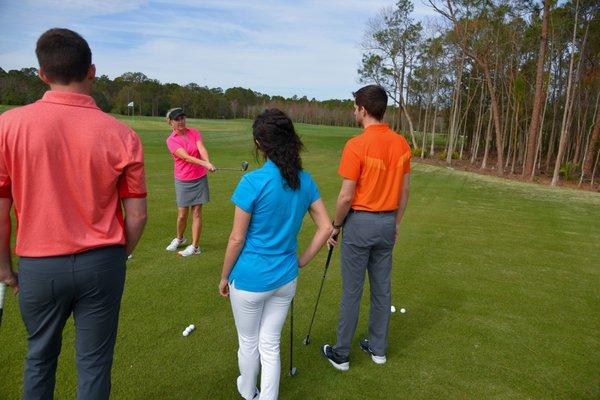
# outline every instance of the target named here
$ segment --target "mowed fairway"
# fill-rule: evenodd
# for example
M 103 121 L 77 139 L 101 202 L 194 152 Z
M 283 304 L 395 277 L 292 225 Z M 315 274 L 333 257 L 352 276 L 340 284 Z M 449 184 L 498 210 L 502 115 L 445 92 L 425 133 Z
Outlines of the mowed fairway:
M 379 367 L 358 349 L 358 339 L 366 334 L 369 298 L 367 288 L 348 373 L 336 372 L 320 354 L 321 343 L 334 341 L 341 284 L 339 272 L 339 249 L 334 254 L 308 347 L 303 344 L 326 259 L 325 249 L 301 272 L 295 304 L 295 379 L 287 376 L 289 357 L 289 323 L 283 328 L 281 348 L 282 358 L 281 399 L 537 399 L 541 398 L 598 399 L 600 395 L 600 194 L 517 183 L 413 163 L 411 196 L 394 258 L 393 305 L 408 312 L 392 314 L 388 363 Z M 233 171 L 210 174 L 211 203 L 204 210 L 203 254 L 185 259 L 163 250 L 174 235 L 176 211 L 172 178 L 172 160 L 163 142 L 170 131 L 162 118 L 123 119 L 141 135 L 145 148 L 149 197 L 149 219 L 145 234 L 128 267 L 113 372 L 113 399 L 237 399 L 237 338 L 229 302 L 218 295 L 217 286 L 234 210 L 229 198 L 241 175 Z M 340 181 L 336 171 L 342 145 L 358 129 L 296 125 L 306 145 L 304 164 L 316 179 L 328 209 L 333 212 Z M 252 153 L 251 120 L 188 120 L 189 125 L 201 129 L 213 163 L 222 167 L 237 167 L 242 160 L 250 160 L 250 170 L 259 167 Z M 0 335 L 0 399 L 18 399 L 21 393 L 26 336 L 14 295 L 8 295 Z M 74 399 L 76 390 L 73 320 L 65 328 L 57 376 L 56 399 Z M 307 218 L 300 239 L 302 247 L 308 242 L 314 227 Z M 197 329 L 187 339 L 180 333 L 191 322 Z

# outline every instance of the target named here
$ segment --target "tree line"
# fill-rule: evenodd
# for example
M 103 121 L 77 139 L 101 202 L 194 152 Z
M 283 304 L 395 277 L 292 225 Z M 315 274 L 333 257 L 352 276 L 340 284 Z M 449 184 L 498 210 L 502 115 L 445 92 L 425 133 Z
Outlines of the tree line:
M 423 23 L 412 18 L 413 4 L 410 0 L 399 0 L 394 5 L 383 9 L 370 21 L 362 42 L 363 56 L 359 74 L 362 82 L 375 82 L 383 86 L 400 110 L 394 125 L 408 134 L 415 154 L 421 157 L 440 157 L 450 164 L 459 159 L 485 170 L 493 169 L 499 175 L 519 175 L 529 180 L 541 175 L 551 176 L 551 185 L 557 185 L 560 178 L 577 181 L 580 185 L 588 183 L 593 187 L 600 155 L 600 3 L 596 0 L 574 0 L 557 2 L 553 0 L 427 0 L 438 17 Z
M 353 100 L 336 100 L 336 99 L 321 101 L 295 96 L 288 98 L 280 96 L 271 96 L 240 87 L 235 87 L 224 90 L 220 88 L 211 88 L 193 83 L 182 85 L 171 83 L 164 84 L 155 79 L 151 79 L 141 72 L 127 72 L 112 80 L 106 75 L 99 76 L 95 82 L 93 96 L 97 104 L 103 111 L 125 115 L 130 114 L 149 116 L 164 116 L 167 110 L 175 106 L 182 106 L 190 117 L 218 119 L 227 118 L 253 118 L 268 107 L 277 107 L 286 111 L 294 121 L 313 124 L 351 126 L 355 124 L 352 114 Z M 22 105 L 30 103 L 40 98 L 47 89 L 46 85 L 39 79 L 36 68 L 5 71 L 0 67 L 0 104 Z M 133 101 L 133 109 L 127 106 Z

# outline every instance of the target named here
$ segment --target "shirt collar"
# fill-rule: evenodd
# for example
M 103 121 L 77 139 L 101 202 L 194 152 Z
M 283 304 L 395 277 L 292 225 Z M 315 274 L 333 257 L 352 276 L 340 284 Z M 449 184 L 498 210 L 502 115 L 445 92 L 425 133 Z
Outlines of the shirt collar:
M 74 106 L 98 109 L 98 108 L 94 100 L 91 96 L 82 94 L 69 92 L 52 90 L 47 90 L 40 101 L 50 103 L 60 104 Z
M 271 160 L 269 159 L 267 159 L 264 164 L 263 167 L 269 169 L 274 169 L 272 168 L 278 169 L 277 165 Z
M 388 124 L 386 123 L 381 123 L 377 124 L 373 124 L 368 127 L 364 129 L 363 133 L 369 133 L 374 132 L 372 133 L 387 131 L 390 129 Z
M 190 132 L 190 128 L 188 127 L 186 127 L 186 130 L 184 134 L 182 135 L 179 134 L 176 130 L 172 130 L 172 131 L 171 135 L 175 137 L 185 137 Z

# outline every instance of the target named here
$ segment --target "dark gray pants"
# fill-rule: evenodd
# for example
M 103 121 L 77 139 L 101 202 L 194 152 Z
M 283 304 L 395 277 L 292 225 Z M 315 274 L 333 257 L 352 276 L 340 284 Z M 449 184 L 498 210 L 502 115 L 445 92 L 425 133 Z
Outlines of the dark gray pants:
M 57 361 L 61 349 L 63 328 L 72 312 L 74 318 L 76 333 L 76 360 L 78 379 L 77 400 L 108 399 L 110 395 L 112 362 L 118 322 L 119 309 L 125 281 L 125 251 L 123 246 L 110 246 L 67 256 L 35 258 L 23 257 L 19 259 L 19 282 L 20 286 L 19 301 L 22 317 L 28 333 L 28 349 L 25 366 L 24 385 L 24 400 L 53 399 Z
M 392 253 L 395 240 L 395 212 L 383 213 L 350 212 L 344 224 L 341 252 L 341 267 L 343 287 L 337 336 L 337 342 L 334 348 L 335 353 L 341 356 L 348 356 L 350 352 L 350 347 L 357 326 L 366 270 L 369 274 L 370 292 L 369 340 L 371 349 L 375 355 L 382 356 L 386 355 L 387 347 L 387 337 L 391 304 L 391 281 Z

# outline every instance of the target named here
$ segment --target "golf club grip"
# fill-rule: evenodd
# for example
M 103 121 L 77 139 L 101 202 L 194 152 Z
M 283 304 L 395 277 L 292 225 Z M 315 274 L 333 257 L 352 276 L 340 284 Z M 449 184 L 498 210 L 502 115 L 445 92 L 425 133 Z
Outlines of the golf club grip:
M 332 246 L 330 247 L 329 248 L 326 263 L 326 269 L 329 266 L 333 251 L 334 246 Z M 338 235 L 334 235 L 333 238 L 335 240 L 337 240 Z

